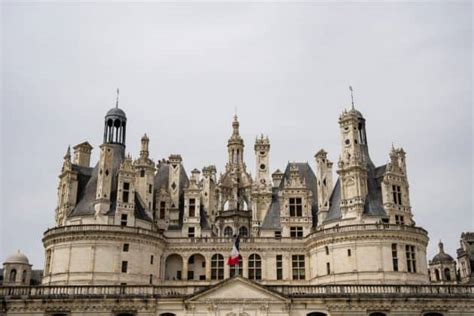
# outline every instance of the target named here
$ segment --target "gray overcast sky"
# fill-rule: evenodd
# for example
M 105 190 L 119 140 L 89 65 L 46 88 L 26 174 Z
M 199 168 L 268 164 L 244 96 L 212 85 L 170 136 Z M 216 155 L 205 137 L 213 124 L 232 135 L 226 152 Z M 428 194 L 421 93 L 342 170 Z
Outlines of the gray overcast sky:
M 150 138 L 151 154 L 155 161 L 174 153 L 182 154 L 187 171 L 214 163 L 221 172 L 226 160 L 226 142 L 231 133 L 231 119 L 236 106 L 246 147 L 245 158 L 249 169 L 254 174 L 253 142 L 257 134 L 266 133 L 271 139 L 271 169 L 283 169 L 288 161 L 309 161 L 314 168 L 314 155 L 321 147 L 327 150 L 332 161 L 337 162 L 340 150 L 338 116 L 350 103 L 349 85 L 354 86 L 356 106 L 366 117 L 371 158 L 377 166 L 386 163 L 392 142 L 406 150 L 413 211 L 417 224 L 430 231 L 429 257 L 433 256 L 440 238 L 446 242 L 446 250 L 454 256 L 461 231 L 473 230 L 472 29 L 472 6 L 470 2 L 366 3 L 359 2 L 313 3 L 147 3 L 137 4 L 104 2 L 74 3 L 33 3 L 6 1 L 2 6 L 1 193 L 1 237 L 0 262 L 19 248 L 28 255 L 35 268 L 43 268 L 42 233 L 54 223 L 58 177 L 66 147 L 87 140 L 94 146 L 94 165 L 103 132 L 103 116 L 115 103 L 115 88 L 120 87 L 120 105 L 128 115 L 127 149 L 135 158 L 138 154 L 140 136 L 146 132 Z

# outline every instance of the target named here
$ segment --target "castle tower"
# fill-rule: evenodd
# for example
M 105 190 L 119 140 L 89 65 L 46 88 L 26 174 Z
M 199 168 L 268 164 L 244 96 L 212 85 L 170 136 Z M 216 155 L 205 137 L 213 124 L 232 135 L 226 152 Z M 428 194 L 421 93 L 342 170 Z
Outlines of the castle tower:
M 104 141 L 100 148 L 99 169 L 98 173 L 95 209 L 96 214 L 105 214 L 110 208 L 110 198 L 112 190 L 112 179 L 114 172 L 118 170 L 120 164 L 124 157 L 125 149 L 126 123 L 127 119 L 124 111 L 118 108 L 118 100 L 116 106 L 116 107 L 108 111 L 105 117 L 104 124 Z
M 270 143 L 268 137 L 264 137 L 262 133 L 261 137 L 256 139 L 254 148 L 255 152 L 256 160 L 256 185 L 271 186 L 269 166 L 269 157 Z
M 123 226 L 134 226 L 135 222 L 135 194 L 136 190 L 135 186 L 136 180 L 136 171 L 133 165 L 131 156 L 129 154 L 122 163 L 119 170 L 118 175 L 117 195 L 117 199 L 115 217 L 115 224 Z
M 318 203 L 318 223 L 322 223 L 325 219 L 329 210 L 329 200 L 332 190 L 333 186 L 332 173 L 332 165 L 334 164 L 327 159 L 327 152 L 322 149 L 315 154 L 316 166 L 317 189 Z
M 448 254 L 444 252 L 444 246 L 441 240 L 438 245 L 440 251 L 429 262 L 429 274 L 431 283 L 440 284 L 457 284 L 456 267 L 456 263 L 454 259 Z
M 197 169 L 193 169 L 191 173 L 192 175 L 188 187 L 184 191 L 184 207 L 183 224 L 182 231 L 183 237 L 186 236 L 192 238 L 201 236 L 201 228 L 200 224 L 201 220 L 200 214 L 201 204 L 200 197 L 201 193 L 200 186 L 200 171 Z
M 237 115 L 234 115 L 234 119 L 232 124 L 233 130 L 231 137 L 228 141 L 228 162 L 226 166 L 226 171 L 235 171 L 239 170 L 244 169 L 243 157 L 244 147 L 244 143 L 239 133 L 239 124 Z
M 179 222 L 179 213 L 181 177 L 181 173 L 182 165 L 181 166 L 182 158 L 180 155 L 169 155 L 169 178 L 168 191 L 170 195 L 170 203 L 169 211 L 170 221 L 170 225 L 177 225 Z
M 211 219 L 212 223 L 214 221 L 216 214 L 217 210 L 216 189 L 216 167 L 212 165 L 203 168 L 202 191 L 201 197 L 204 209 L 206 213 Z
M 145 205 L 147 214 L 152 218 L 153 202 L 154 182 L 155 164 L 149 157 L 149 139 L 145 133 L 141 140 L 141 146 L 140 157 L 134 162 L 134 166 L 137 173 L 136 182 L 137 193 L 138 193 Z
M 367 171 L 369 166 L 373 166 L 369 156 L 367 144 L 367 139 L 365 127 L 365 120 L 360 112 L 353 108 L 349 111 L 344 111 L 339 119 L 341 139 L 341 156 L 338 165 L 337 173 L 339 174 L 341 181 L 341 209 L 343 218 L 359 218 L 362 216 L 365 200 L 368 192 L 367 181 L 368 175 Z

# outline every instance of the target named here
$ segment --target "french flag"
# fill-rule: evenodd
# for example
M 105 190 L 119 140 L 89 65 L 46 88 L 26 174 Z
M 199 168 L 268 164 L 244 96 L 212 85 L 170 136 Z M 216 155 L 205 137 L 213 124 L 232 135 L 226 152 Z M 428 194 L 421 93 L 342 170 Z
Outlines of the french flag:
M 239 265 L 240 259 L 240 252 L 239 254 L 240 247 L 239 249 L 240 243 L 240 238 L 238 234 L 237 236 L 235 236 L 232 248 L 229 259 L 228 258 L 227 264 L 230 266 Z

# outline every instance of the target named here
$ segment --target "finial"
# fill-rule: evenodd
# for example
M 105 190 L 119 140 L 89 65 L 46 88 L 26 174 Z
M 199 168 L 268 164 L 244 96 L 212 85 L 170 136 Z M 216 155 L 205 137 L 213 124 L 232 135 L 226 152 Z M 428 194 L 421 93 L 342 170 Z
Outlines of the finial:
M 237 113 L 237 106 L 235 106 L 234 109 L 234 117 L 233 115 L 234 121 L 237 121 L 238 118 Z
M 117 90 L 116 103 L 116 108 L 118 108 L 119 98 L 119 88 L 117 88 L 116 92 Z
M 439 247 L 439 251 L 440 253 L 444 253 L 444 246 L 441 240 L 440 240 L 438 245 Z
M 352 86 L 349 86 L 349 90 L 351 91 L 351 96 L 352 106 L 352 110 L 356 109 L 355 108 L 354 105 L 353 90 Z
M 71 157 L 70 149 L 70 145 L 69 144 L 66 152 L 66 153 L 64 157 L 64 159 L 69 160 Z

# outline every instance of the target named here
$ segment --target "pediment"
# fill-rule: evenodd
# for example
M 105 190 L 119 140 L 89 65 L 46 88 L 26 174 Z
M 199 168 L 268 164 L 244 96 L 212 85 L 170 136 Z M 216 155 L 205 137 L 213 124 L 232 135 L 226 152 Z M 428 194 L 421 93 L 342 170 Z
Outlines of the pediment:
M 209 302 L 220 302 L 218 301 L 234 302 L 239 301 L 248 303 L 255 302 L 264 302 L 285 303 L 289 301 L 287 298 L 280 294 L 265 288 L 265 287 L 248 280 L 241 277 L 234 277 L 236 278 L 229 279 L 217 284 L 211 288 L 205 290 L 190 297 L 186 301 L 190 303 Z

